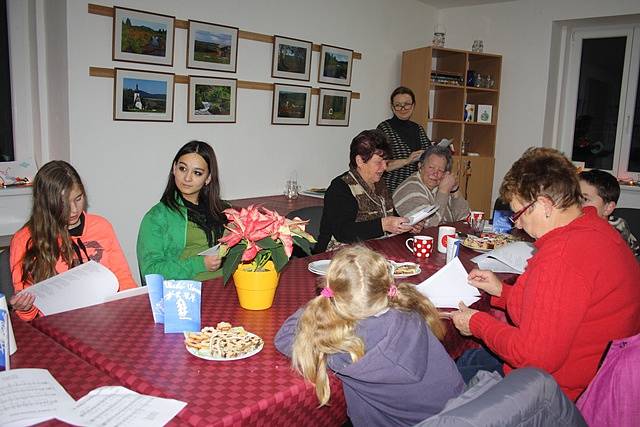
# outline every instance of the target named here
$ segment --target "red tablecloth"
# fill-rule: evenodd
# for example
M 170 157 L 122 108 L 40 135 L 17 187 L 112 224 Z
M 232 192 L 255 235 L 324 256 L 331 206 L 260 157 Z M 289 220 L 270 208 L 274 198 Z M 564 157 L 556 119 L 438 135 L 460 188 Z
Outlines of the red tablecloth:
M 185 351 L 182 334 L 164 334 L 162 325 L 154 325 L 147 296 L 141 296 L 36 319 L 33 325 L 134 391 L 157 396 L 175 398 L 189 403 L 179 416 L 193 425 L 222 426 L 241 425 L 340 425 L 346 420 L 346 409 L 340 381 L 332 377 L 332 397 L 330 406 L 317 408 L 318 402 L 312 387 L 290 369 L 290 361 L 274 348 L 273 339 L 280 326 L 289 315 L 314 295 L 316 277 L 307 270 L 307 260 L 299 259 L 291 262 L 282 276 L 273 307 L 265 311 L 247 311 L 239 308 L 234 285 L 223 287 L 220 279 L 205 283 L 203 287 L 202 325 L 213 325 L 223 320 L 242 326 L 265 339 L 264 350 L 251 358 L 230 362 L 214 362 L 198 359 Z
M 124 385 L 137 392 L 187 401 L 188 405 L 178 416 L 182 420 L 194 425 L 340 425 L 346 420 L 346 409 L 341 383 L 333 376 L 331 405 L 319 409 L 313 388 L 291 369 L 289 360 L 277 352 L 273 345 L 273 339 L 280 326 L 288 316 L 314 296 L 318 277 L 308 271 L 307 266 L 310 261 L 329 257 L 333 254 L 325 253 L 309 258 L 293 259 L 283 272 L 272 309 L 262 311 L 247 311 L 240 308 L 233 284 L 223 288 L 220 278 L 203 284 L 202 325 L 214 325 L 222 320 L 241 326 L 265 339 L 264 350 L 251 358 L 231 362 L 214 362 L 198 359 L 185 351 L 182 334 L 164 334 L 162 325 L 154 325 L 147 296 L 140 296 L 36 319 L 32 325 Z M 385 239 L 366 242 L 368 246 L 397 261 L 414 260 L 413 255 L 403 246 L 408 234 Z M 444 343 L 451 356 L 459 356 L 465 349 L 478 345 L 473 340 L 462 337 L 446 320 L 449 329 Z M 410 279 L 416 283 L 425 279 L 444 265 L 445 256 L 436 252 L 429 260 L 422 262 L 422 273 Z M 469 260 L 475 254 L 463 248 L 460 257 L 467 268 L 473 267 Z M 488 298 L 484 297 L 475 307 L 488 309 Z M 62 372 L 59 381 L 66 381 Z M 425 232 L 433 234 L 435 229 Z

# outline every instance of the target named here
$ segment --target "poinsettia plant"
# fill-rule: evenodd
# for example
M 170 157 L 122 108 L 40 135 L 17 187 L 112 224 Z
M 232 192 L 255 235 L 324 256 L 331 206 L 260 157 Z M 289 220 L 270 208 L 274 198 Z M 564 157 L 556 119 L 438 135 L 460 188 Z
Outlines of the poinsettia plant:
M 248 264 L 247 271 L 265 271 L 265 266 L 268 261 L 272 260 L 278 273 L 285 266 L 292 254 L 294 244 L 298 246 L 306 253 L 310 255 L 310 243 L 315 243 L 315 238 L 304 230 L 308 221 L 296 217 L 292 220 L 281 216 L 276 212 L 257 205 L 252 205 L 238 210 L 231 208 L 223 210 L 229 222 L 225 226 L 226 230 L 224 236 L 220 240 L 220 256 L 225 258 L 222 265 L 223 279 L 225 284 L 241 263 Z

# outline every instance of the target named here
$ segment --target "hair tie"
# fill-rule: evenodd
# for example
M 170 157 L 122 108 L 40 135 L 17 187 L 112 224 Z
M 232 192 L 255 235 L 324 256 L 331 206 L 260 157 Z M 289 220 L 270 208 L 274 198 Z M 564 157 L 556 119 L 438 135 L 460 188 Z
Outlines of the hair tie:
M 389 298 L 395 298 L 397 294 L 398 290 L 397 286 L 395 285 L 391 285 L 389 288 L 389 289 L 387 294 Z
M 321 290 L 320 295 L 326 298 L 330 298 L 334 297 L 334 294 L 331 288 L 327 286 L 328 287 L 325 287 Z

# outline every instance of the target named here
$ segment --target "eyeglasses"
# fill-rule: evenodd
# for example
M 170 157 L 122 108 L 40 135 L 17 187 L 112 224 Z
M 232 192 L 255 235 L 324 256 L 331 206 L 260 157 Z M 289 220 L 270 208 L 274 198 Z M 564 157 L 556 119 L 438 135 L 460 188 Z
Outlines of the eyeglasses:
M 522 215 L 531 207 L 538 201 L 534 199 L 534 201 L 524 207 L 509 217 L 509 219 L 514 225 Z
M 410 110 L 413 106 L 415 104 L 411 103 L 401 104 L 397 103 L 399 104 L 393 104 L 393 106 L 394 110 L 398 111 L 405 110 Z

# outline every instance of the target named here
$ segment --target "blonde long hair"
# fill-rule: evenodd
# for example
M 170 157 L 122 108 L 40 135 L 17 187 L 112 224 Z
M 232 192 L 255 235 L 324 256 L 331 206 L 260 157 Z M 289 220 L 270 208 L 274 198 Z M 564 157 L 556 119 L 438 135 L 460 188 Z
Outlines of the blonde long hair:
M 436 337 L 442 339 L 445 334 L 445 329 L 433 304 L 410 284 L 398 284 L 395 297 L 388 297 L 389 289 L 394 283 L 387 260 L 382 256 L 362 246 L 356 246 L 341 250 L 333 259 L 326 276 L 324 286 L 330 288 L 333 296 L 329 298 L 321 295 L 313 299 L 308 303 L 299 320 L 293 345 L 292 358 L 292 365 L 303 377 L 315 385 L 317 396 L 321 406 L 326 404 L 330 397 L 330 389 L 327 371 L 327 356 L 336 353 L 348 353 L 353 363 L 359 360 L 365 353 L 364 342 L 355 333 L 357 322 L 373 315 L 388 307 L 404 311 L 415 311 L 421 315 Z

